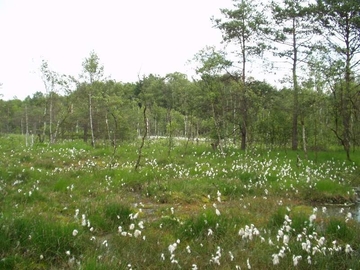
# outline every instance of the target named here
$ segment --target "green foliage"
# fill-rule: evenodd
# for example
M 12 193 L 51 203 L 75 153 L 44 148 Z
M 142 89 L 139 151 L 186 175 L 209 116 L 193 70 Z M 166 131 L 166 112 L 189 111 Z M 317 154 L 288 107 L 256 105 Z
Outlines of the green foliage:
M 352 226 L 350 226 L 343 220 L 335 219 L 331 219 L 326 226 L 326 234 L 330 236 L 331 239 L 338 239 L 345 242 L 351 242 L 355 235 L 355 231 L 353 230 Z
M 61 224 L 39 217 L 37 218 L 17 218 L 12 221 L 3 221 L 1 228 L 1 236 L 4 249 L 3 250 L 5 257 L 5 264 L 15 265 L 16 264 L 11 262 L 16 258 L 12 257 L 7 258 L 6 255 L 13 249 L 17 250 L 17 254 L 21 254 L 22 258 L 17 258 L 15 263 L 25 260 L 29 260 L 40 265 L 44 264 L 51 265 L 62 265 L 68 260 L 68 256 L 78 256 L 81 254 L 86 242 L 82 237 L 81 228 L 75 225 L 67 225 Z M 75 237 L 73 233 L 76 229 L 80 231 Z M 66 255 L 69 250 L 70 254 Z
M 117 203 L 112 203 L 104 206 L 104 214 L 107 219 L 115 224 L 116 223 L 120 225 L 127 225 L 131 222 L 130 215 L 131 214 L 133 213 L 130 207 L 124 205 L 120 205 Z
M 195 239 L 199 240 L 208 238 L 211 234 L 211 238 L 218 239 L 222 237 L 226 234 L 227 227 L 229 222 L 226 218 L 218 217 L 215 212 L 215 210 L 210 210 L 200 213 L 196 216 L 185 220 L 181 226 L 180 225 L 177 234 L 180 239 L 190 240 L 191 239 Z
M 313 198 L 337 198 L 351 187 L 352 179 L 357 172 L 357 164 L 344 161 L 344 154 L 339 151 L 331 151 L 331 160 L 325 153 L 319 152 L 315 163 L 315 155 L 309 155 L 309 160 L 297 161 L 297 153 L 282 150 L 272 151 L 254 148 L 245 152 L 231 145 L 224 148 L 224 153 L 213 151 L 208 142 L 186 142 L 174 138 L 171 156 L 167 155 L 167 138 L 146 140 L 140 170 L 134 171 L 137 144 L 132 142 L 122 145 L 114 155 L 106 144 L 93 148 L 84 142 L 76 141 L 29 148 L 19 145 L 11 149 L 11 138 L 0 138 L 2 149 L 8 149 L 1 157 L 1 162 L 6 161 L 9 169 L 1 171 L 0 186 L 0 235 L 2 260 L 0 266 L 6 269 L 30 268 L 37 269 L 76 267 L 78 263 L 85 269 L 127 268 L 170 269 L 179 267 L 191 268 L 194 263 L 200 268 L 218 267 L 217 260 L 222 268 L 247 267 L 245 258 L 249 258 L 252 268 L 267 269 L 276 269 L 272 262 L 272 255 L 278 252 L 275 245 L 269 245 L 270 240 L 275 243 L 279 230 L 285 230 L 285 221 L 289 227 L 289 249 L 278 267 L 293 268 L 292 255 L 303 254 L 302 267 L 328 266 L 332 263 L 342 266 L 346 257 L 346 266 L 357 265 L 355 252 L 344 253 L 347 243 L 354 250 L 358 248 L 358 227 L 346 212 L 338 214 L 334 222 L 330 213 L 318 213 L 311 224 L 310 217 L 315 211 L 307 194 L 310 184 Z M 309 266 L 304 258 L 307 254 L 296 239 L 300 234 L 314 242 L 322 236 L 326 238 L 326 248 L 332 248 L 332 241 L 336 240 L 343 250 L 325 258 L 321 253 L 312 254 L 313 265 Z M 24 157 L 24 163 L 19 163 L 19 157 Z M 329 185 L 330 178 L 337 185 Z M 52 166 L 43 165 L 42 159 Z M 73 235 L 74 230 L 78 231 L 77 236 Z M 351 198 L 343 198 L 349 202 Z
M 351 186 L 343 184 L 333 180 L 326 179 L 319 181 L 315 184 L 313 188 L 309 188 L 305 189 L 305 198 L 310 201 L 317 202 L 340 203 L 344 203 L 348 201 L 354 200 L 354 194 Z

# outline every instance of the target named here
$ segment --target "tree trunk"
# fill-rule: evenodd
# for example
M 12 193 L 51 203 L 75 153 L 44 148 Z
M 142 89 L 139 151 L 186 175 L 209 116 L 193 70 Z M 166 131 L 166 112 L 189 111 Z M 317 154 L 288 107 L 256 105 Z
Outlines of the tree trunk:
M 94 148 L 95 146 L 95 142 L 94 131 L 93 124 L 92 107 L 92 99 L 91 90 L 89 93 L 89 118 L 90 124 L 91 140 L 91 144 Z
M 302 135 L 303 145 L 303 149 L 306 161 L 308 158 L 307 148 L 306 137 L 306 132 L 305 127 L 304 120 L 301 121 L 302 129 Z
M 217 139 L 218 139 L 216 146 L 219 146 L 221 153 L 222 154 L 223 154 L 223 150 L 221 141 L 221 137 L 218 123 L 216 120 L 215 108 L 213 102 L 212 104 L 212 108 L 214 123 L 217 135 Z
M 149 125 L 148 124 L 148 120 L 146 114 L 146 112 L 147 108 L 145 104 L 143 112 L 144 128 L 145 129 L 144 132 L 142 139 L 141 144 L 138 151 L 138 158 L 135 167 L 135 171 L 137 171 L 140 165 L 140 163 L 142 156 L 142 149 L 144 145 L 144 143 L 148 133 L 148 129 Z
M 116 150 L 117 146 L 116 133 L 118 129 L 118 122 L 116 116 L 115 117 L 114 113 L 111 113 L 112 116 L 114 121 L 114 125 L 113 140 L 112 142 L 113 146 L 113 155 L 115 155 Z
M 292 127 L 292 150 L 297 150 L 298 146 L 298 93 L 299 89 L 297 77 L 297 53 L 296 32 L 296 20 L 294 17 L 293 22 L 293 66 L 292 70 L 293 84 L 293 89 L 294 93 L 293 100 L 293 108 Z
M 46 120 L 47 108 L 45 103 L 44 114 L 44 120 L 43 129 L 42 138 L 40 134 L 39 135 L 39 139 L 41 143 L 45 141 L 44 140 L 46 135 Z
M 25 117 L 26 133 L 26 147 L 28 147 L 28 139 L 29 133 L 28 118 L 28 114 L 27 105 L 25 105 Z
M 242 124 L 240 128 L 241 134 L 241 150 L 245 150 L 247 145 L 247 117 L 248 119 L 247 112 L 247 90 L 245 81 L 246 79 L 246 63 L 245 38 L 243 34 L 243 41 L 242 56 L 243 60 L 242 58 L 243 64 L 242 62 L 243 67 L 242 74 L 242 80 L 243 88 L 241 109 L 242 111 Z
M 107 131 L 107 135 L 109 143 L 112 144 L 111 141 L 111 137 L 109 125 L 108 114 L 108 112 L 106 112 L 105 117 L 105 122 Z
M 168 121 L 169 133 L 168 150 L 168 155 L 170 158 L 171 151 L 173 144 L 173 139 L 172 124 L 171 109 L 168 109 L 168 113 L 167 111 L 168 117 Z
M 52 144 L 54 142 L 53 139 L 52 127 L 53 113 L 53 104 L 52 91 L 50 91 L 49 96 L 50 101 L 49 104 L 49 138 L 50 142 L 48 143 Z
M 346 55 L 345 78 L 345 92 L 343 96 L 342 103 L 342 107 L 343 113 L 342 111 L 343 125 L 343 143 L 344 149 L 346 153 L 347 158 L 350 162 L 351 133 L 351 118 L 352 110 L 351 105 L 352 107 L 351 96 L 351 66 L 350 43 L 350 30 L 348 26 L 346 29 L 346 36 L 345 40 L 346 46 Z

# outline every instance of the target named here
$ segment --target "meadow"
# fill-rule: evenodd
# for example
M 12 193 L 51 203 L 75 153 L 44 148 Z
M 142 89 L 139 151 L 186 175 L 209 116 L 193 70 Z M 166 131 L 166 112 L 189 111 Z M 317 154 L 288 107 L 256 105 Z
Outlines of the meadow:
M 105 145 L 94 148 L 81 141 L 66 141 L 52 145 L 40 144 L 26 147 L 22 136 L 1 136 L 0 143 L 0 269 L 198 269 L 360 269 L 360 225 L 352 209 L 358 198 L 353 187 L 360 187 L 360 157 L 351 162 L 346 161 L 344 152 L 337 150 L 316 153 L 309 152 L 308 159 L 304 159 L 301 152 L 272 149 L 249 149 L 244 152 L 230 145 L 224 148 L 224 154 L 212 150 L 209 142 L 195 142 L 175 141 L 171 150 L 166 139 L 146 140 L 139 169 L 135 170 L 140 142 L 126 143 L 115 150 Z

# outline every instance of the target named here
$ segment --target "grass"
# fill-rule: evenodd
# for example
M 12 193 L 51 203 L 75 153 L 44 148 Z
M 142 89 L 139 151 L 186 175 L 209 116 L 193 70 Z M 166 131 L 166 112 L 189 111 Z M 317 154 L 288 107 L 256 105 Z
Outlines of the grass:
M 0 269 L 179 269 L 249 269 L 293 269 L 296 262 L 299 269 L 357 269 L 360 265 L 360 227 L 345 203 L 350 205 L 356 199 L 352 188 L 359 185 L 359 160 L 344 163 L 342 151 L 318 152 L 316 158 L 310 151 L 308 160 L 297 161 L 298 153 L 290 151 L 269 151 L 253 149 L 243 152 L 234 147 L 226 147 L 224 156 L 214 151 L 205 143 L 184 145 L 176 141 L 169 157 L 166 143 L 153 140 L 146 141 L 139 171 L 134 171 L 138 142 L 132 142 L 120 146 L 115 154 L 109 146 L 99 146 L 95 149 L 80 141 L 67 141 L 52 145 L 43 144 L 25 148 L 22 136 L 2 136 L 0 140 L 0 233 Z M 333 203 L 340 204 L 337 215 L 333 215 L 323 207 Z

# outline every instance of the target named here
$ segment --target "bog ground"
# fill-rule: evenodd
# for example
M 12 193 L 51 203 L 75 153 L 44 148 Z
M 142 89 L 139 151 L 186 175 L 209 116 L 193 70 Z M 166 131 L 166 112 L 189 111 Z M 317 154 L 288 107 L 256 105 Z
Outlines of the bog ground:
M 2 136 L 0 140 L 1 155 L 0 186 L 0 269 L 234 269 L 345 269 L 358 269 L 360 265 L 359 245 L 360 241 L 360 227 L 352 208 L 357 199 L 353 188 L 359 186 L 359 160 L 348 162 L 342 151 L 309 153 L 309 159 L 305 160 L 301 152 L 249 148 L 246 152 L 228 145 L 224 150 L 224 154 L 214 152 L 208 142 L 176 141 L 170 150 L 166 139 L 146 140 L 139 168 L 135 170 L 140 142 L 135 142 L 120 146 L 115 152 L 110 146 L 98 146 L 94 149 L 81 141 L 69 141 L 53 145 L 39 144 L 26 148 L 22 136 Z

